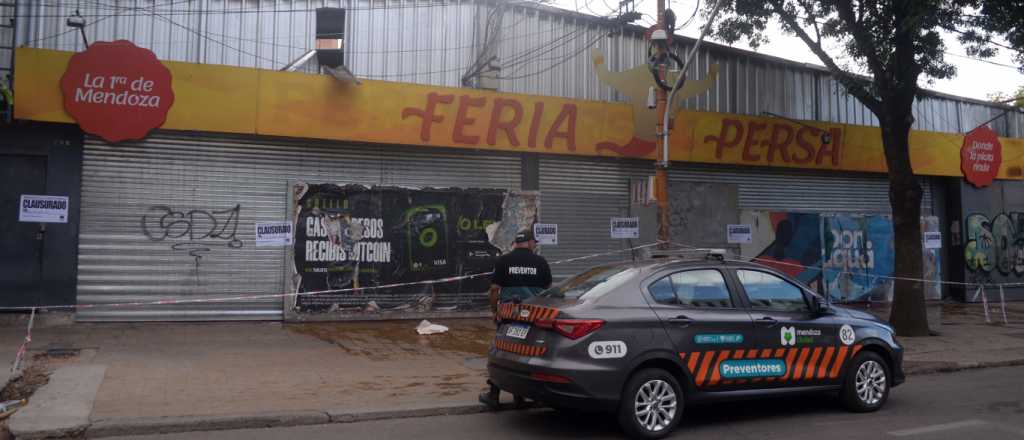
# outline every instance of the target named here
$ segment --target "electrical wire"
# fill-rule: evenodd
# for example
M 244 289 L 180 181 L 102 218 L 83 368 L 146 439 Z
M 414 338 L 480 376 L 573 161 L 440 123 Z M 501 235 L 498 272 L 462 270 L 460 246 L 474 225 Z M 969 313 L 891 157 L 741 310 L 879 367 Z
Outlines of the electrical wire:
M 975 61 L 989 64 L 1001 67 L 1008 68 L 1020 71 L 1021 67 L 1005 64 L 985 59 L 973 57 L 967 55 L 963 55 L 950 52 L 946 51 L 944 54 L 956 57 Z
M 573 59 L 578 55 L 588 49 L 605 36 L 602 35 L 590 41 L 582 48 L 568 57 L 562 57 L 562 60 L 538 71 L 516 76 L 499 76 L 498 79 L 511 80 L 522 79 L 542 74 L 547 72 Z
M 267 9 L 254 10 L 248 9 L 229 10 L 225 9 L 219 10 L 200 9 L 190 10 L 157 10 L 147 7 L 130 7 L 106 5 L 96 9 L 113 10 L 117 9 L 160 14 L 164 16 L 191 15 L 200 15 L 209 16 L 214 15 L 263 14 L 315 12 L 317 8 Z M 345 7 L 345 11 L 369 11 L 407 9 L 438 8 L 470 6 L 471 2 L 460 2 L 443 4 L 433 3 L 417 3 L 406 5 L 392 5 L 380 7 Z M 19 14 L 18 18 L 66 18 L 68 14 Z M 512 5 L 543 4 L 535 0 L 517 0 L 506 3 Z M 80 15 L 87 18 L 99 18 L 108 15 L 91 13 Z M 168 4 L 160 4 L 161 7 L 177 4 L 192 3 L 188 1 L 176 0 Z M 43 4 L 43 6 L 54 8 L 74 8 L 74 6 L 64 5 L 52 5 Z M 122 16 L 132 16 L 132 14 L 122 14 Z
M 681 25 L 677 26 L 676 30 L 681 30 L 689 26 L 698 14 L 700 7 L 700 0 L 697 0 L 696 5 L 694 11 L 688 19 Z

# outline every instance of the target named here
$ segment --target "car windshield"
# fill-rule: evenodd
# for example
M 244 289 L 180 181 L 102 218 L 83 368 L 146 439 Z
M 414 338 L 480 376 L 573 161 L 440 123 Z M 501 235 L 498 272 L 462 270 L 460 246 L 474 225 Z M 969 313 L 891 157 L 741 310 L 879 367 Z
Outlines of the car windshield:
M 590 269 L 542 292 L 538 295 L 544 297 L 581 300 L 599 297 L 633 279 L 638 270 L 635 268 L 619 266 L 604 266 Z

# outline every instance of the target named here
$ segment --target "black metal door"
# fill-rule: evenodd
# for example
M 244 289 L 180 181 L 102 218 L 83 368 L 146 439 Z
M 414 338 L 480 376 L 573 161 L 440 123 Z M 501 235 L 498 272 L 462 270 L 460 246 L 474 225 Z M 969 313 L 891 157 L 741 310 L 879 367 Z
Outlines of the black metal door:
M 22 194 L 44 195 L 46 190 L 46 158 L 42 156 L 14 155 L 2 155 L 0 159 L 0 173 L 4 183 L 0 187 L 0 306 L 28 306 L 37 305 L 41 297 L 42 263 L 45 230 L 40 223 L 19 223 L 19 202 Z

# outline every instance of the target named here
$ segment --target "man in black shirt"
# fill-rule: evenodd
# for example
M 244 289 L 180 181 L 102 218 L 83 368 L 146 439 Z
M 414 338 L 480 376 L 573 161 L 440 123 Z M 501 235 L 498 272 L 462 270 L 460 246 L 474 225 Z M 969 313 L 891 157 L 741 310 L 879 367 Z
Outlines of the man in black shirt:
M 550 287 L 552 280 L 550 268 L 545 258 L 534 253 L 536 242 L 531 230 L 524 230 L 516 234 L 513 251 L 498 258 L 495 264 L 490 291 L 490 303 L 492 314 L 496 317 L 498 304 L 508 302 L 525 300 Z M 493 409 L 498 407 L 500 390 L 488 381 L 490 391 L 480 395 L 480 401 Z M 522 398 L 515 396 L 517 406 L 522 405 Z
M 525 230 L 517 233 L 512 251 L 498 258 L 495 264 L 490 291 L 490 302 L 492 313 L 496 314 L 498 304 L 514 301 L 517 297 L 521 300 L 525 300 L 550 287 L 552 280 L 550 268 L 545 258 L 534 253 L 536 242 L 531 230 Z

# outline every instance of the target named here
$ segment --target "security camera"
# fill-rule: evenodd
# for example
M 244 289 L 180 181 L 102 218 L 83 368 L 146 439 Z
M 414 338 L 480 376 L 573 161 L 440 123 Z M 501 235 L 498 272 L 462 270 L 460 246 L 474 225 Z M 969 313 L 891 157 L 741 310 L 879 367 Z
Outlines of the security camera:
M 74 15 L 76 16 L 71 16 L 67 18 L 66 23 L 67 26 L 73 28 L 78 28 L 80 29 L 85 27 L 86 23 L 85 18 L 79 15 Z
M 654 87 L 649 87 L 647 96 L 646 105 L 648 109 L 655 109 L 657 106 L 656 92 Z

